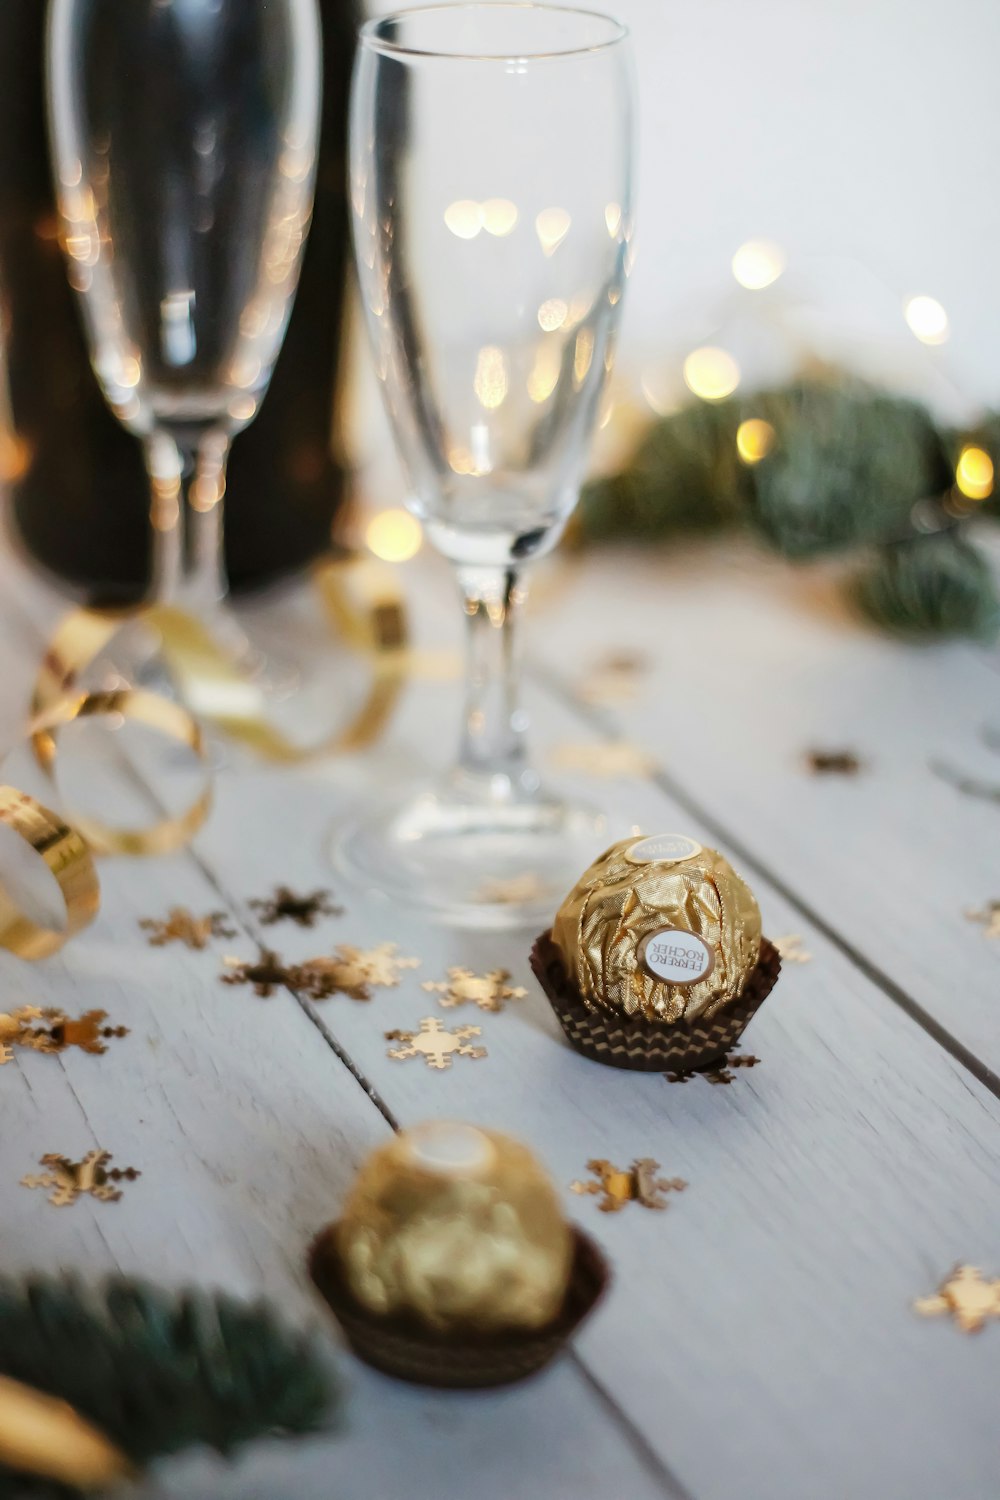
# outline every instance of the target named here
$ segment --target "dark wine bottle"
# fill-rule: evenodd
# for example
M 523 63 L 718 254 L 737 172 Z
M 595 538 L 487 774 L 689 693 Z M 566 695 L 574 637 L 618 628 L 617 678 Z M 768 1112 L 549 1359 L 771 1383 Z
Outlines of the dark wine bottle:
M 2 0 L 0 7 L 0 348 L 3 360 L 3 431 L 0 435 L 0 476 L 11 496 L 16 528 L 28 550 L 43 566 L 104 601 L 139 599 L 148 584 L 150 560 L 148 483 L 139 445 L 110 414 L 91 368 L 78 307 L 65 275 L 54 197 L 45 108 L 45 0 Z M 226 499 L 226 561 L 233 587 L 256 585 L 300 567 L 328 546 L 333 518 L 343 496 L 344 474 L 330 444 L 340 366 L 348 244 L 346 169 L 347 102 L 356 31 L 355 0 L 318 0 L 324 31 L 324 98 L 313 222 L 288 333 L 260 413 L 233 445 Z

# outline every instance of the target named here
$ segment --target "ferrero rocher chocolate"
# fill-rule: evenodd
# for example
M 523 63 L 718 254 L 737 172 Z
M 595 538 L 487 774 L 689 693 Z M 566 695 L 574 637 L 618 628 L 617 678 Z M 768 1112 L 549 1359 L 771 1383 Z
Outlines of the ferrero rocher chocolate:
M 721 854 L 677 834 L 647 838 L 634 837 L 613 845 L 587 870 L 560 908 L 550 933 L 570 981 L 587 1007 L 668 1022 L 712 1018 L 740 995 L 760 958 L 761 917 L 754 895 Z
M 572 1271 L 573 1241 L 552 1182 L 527 1147 L 503 1135 L 459 1123 L 431 1122 L 401 1134 L 371 1156 L 357 1177 L 336 1230 L 336 1244 L 345 1279 L 355 1299 L 373 1313 L 387 1316 L 408 1314 L 436 1333 L 539 1329 L 558 1316 Z

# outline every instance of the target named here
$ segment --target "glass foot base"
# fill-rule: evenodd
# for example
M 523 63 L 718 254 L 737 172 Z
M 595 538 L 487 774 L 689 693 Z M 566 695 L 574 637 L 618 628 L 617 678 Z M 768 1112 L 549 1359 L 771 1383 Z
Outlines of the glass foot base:
M 586 805 L 562 802 L 543 794 L 519 800 L 497 801 L 448 782 L 368 812 L 337 834 L 332 848 L 335 866 L 357 885 L 424 912 L 433 919 L 454 926 L 494 930 L 523 927 L 538 931 L 548 922 L 583 871 L 613 838 L 605 815 Z

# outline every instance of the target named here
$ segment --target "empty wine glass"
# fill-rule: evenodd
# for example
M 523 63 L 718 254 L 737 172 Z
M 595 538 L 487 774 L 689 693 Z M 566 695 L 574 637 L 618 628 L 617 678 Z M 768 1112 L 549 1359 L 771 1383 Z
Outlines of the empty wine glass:
M 335 857 L 354 877 L 457 923 L 498 926 L 524 922 L 551 907 L 599 847 L 601 820 L 546 794 L 527 758 L 513 633 L 525 565 L 554 547 L 577 501 L 590 436 L 611 362 L 632 242 L 633 74 L 626 29 L 614 19 L 583 11 L 520 3 L 469 3 L 415 9 L 369 22 L 362 30 L 352 92 L 351 183 L 355 247 L 376 372 L 413 493 L 409 502 L 433 543 L 454 565 L 470 633 L 465 725 L 458 766 L 443 782 L 401 802 L 385 802 L 339 837 Z
M 321 83 L 321 36 L 316 0 L 52 0 L 49 35 L 49 99 L 56 188 L 71 283 L 80 295 L 93 365 L 111 410 L 143 442 L 152 489 L 152 599 L 181 605 L 200 616 L 230 653 L 247 659 L 246 640 L 222 605 L 227 590 L 221 541 L 227 455 L 234 436 L 252 420 L 264 398 L 291 310 L 312 207 Z

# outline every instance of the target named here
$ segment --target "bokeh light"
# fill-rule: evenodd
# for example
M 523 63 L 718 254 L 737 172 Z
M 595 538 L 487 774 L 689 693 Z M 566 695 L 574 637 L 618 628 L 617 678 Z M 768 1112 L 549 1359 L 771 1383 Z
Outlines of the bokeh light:
M 787 258 L 783 249 L 773 242 L 762 240 L 750 240 L 741 245 L 732 258 L 732 272 L 737 282 L 746 289 L 757 290 L 763 289 L 772 284 L 780 277 L 786 266 Z
M 922 295 L 911 298 L 905 305 L 904 315 L 909 328 L 920 341 L 931 346 L 942 344 L 948 339 L 950 330 L 948 317 L 941 303 L 929 296 Z
M 961 452 L 956 468 L 956 486 L 966 498 L 977 501 L 985 500 L 992 494 L 994 487 L 994 464 L 989 454 L 982 448 L 968 444 Z
M 501 406 L 506 398 L 508 390 L 508 381 L 505 357 L 502 350 L 495 346 L 486 346 L 479 351 L 474 382 L 475 393 L 481 404 L 486 410 L 492 410 Z
M 552 395 L 558 383 L 561 370 L 561 358 L 560 351 L 554 344 L 547 342 L 539 347 L 527 384 L 527 392 L 531 401 L 536 404 L 542 404 Z
M 535 222 L 536 232 L 545 256 L 552 256 L 568 234 L 572 223 L 571 215 L 562 207 L 554 206 L 539 212 Z
M 557 331 L 566 321 L 569 311 L 567 303 L 561 299 L 549 299 L 539 307 L 537 316 L 539 325 L 546 332 Z
M 706 346 L 695 350 L 685 358 L 683 369 L 684 381 L 693 394 L 705 400 L 712 401 L 724 399 L 735 391 L 740 381 L 740 369 L 732 355 L 720 348 Z
M 739 457 L 746 465 L 754 465 L 767 456 L 774 444 L 776 436 L 774 427 L 764 419 L 750 418 L 740 423 L 736 437 L 736 444 Z
M 590 370 L 593 359 L 594 347 L 594 335 L 592 329 L 588 327 L 584 327 L 579 330 L 576 338 L 574 352 L 574 381 L 577 388 L 582 386 Z
M 474 200 L 458 200 L 447 207 L 444 214 L 444 220 L 447 227 L 455 236 L 461 239 L 470 240 L 476 237 L 484 226 L 484 216 L 482 206 Z
M 395 508 L 381 512 L 370 521 L 366 530 L 366 542 L 371 552 L 380 559 L 389 562 L 403 562 L 416 555 L 422 544 L 422 529 L 417 519 L 404 509 Z
M 485 200 L 481 207 L 482 226 L 488 233 L 496 237 L 504 237 L 512 232 L 518 222 L 518 208 L 512 201 L 500 198 Z

